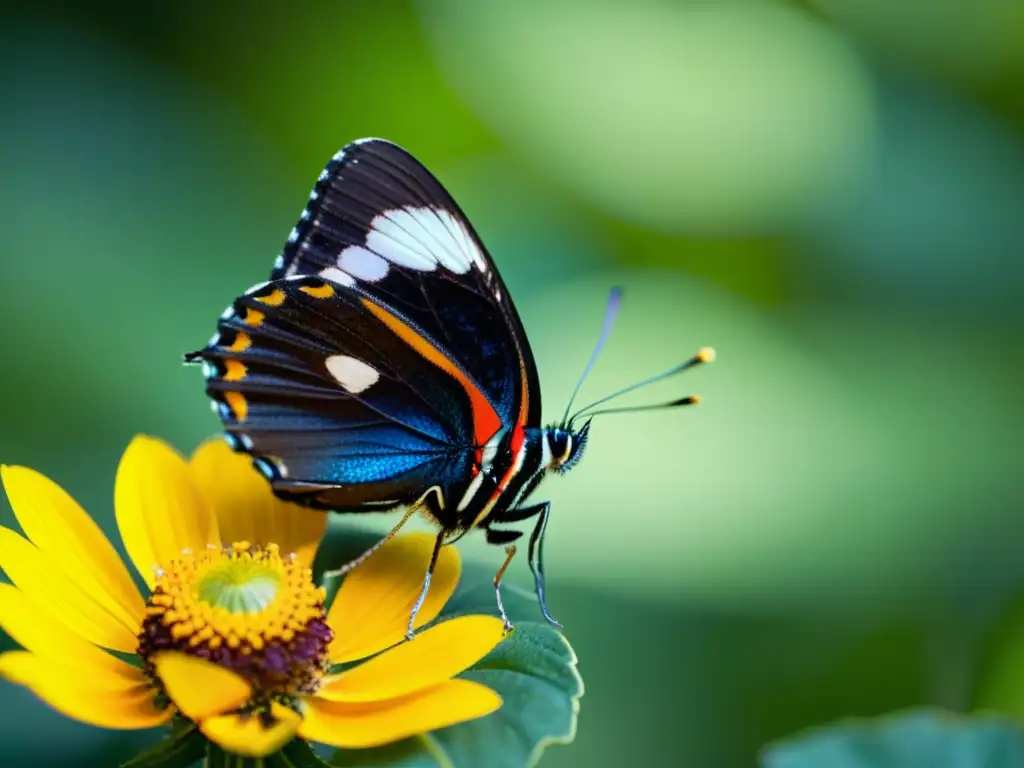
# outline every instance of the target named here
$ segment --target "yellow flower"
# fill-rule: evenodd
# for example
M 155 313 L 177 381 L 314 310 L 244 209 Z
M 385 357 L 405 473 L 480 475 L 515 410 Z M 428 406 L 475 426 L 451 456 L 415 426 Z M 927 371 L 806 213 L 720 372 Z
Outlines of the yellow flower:
M 2 466 L 2 481 L 25 536 L 0 526 L 0 565 L 14 585 L 0 585 L 0 625 L 25 649 L 0 655 L 0 675 L 29 689 L 65 716 L 108 729 L 141 729 L 166 723 L 177 713 L 195 723 L 205 736 L 229 752 L 257 758 L 275 752 L 294 737 L 350 749 L 374 746 L 489 714 L 502 706 L 499 695 L 481 684 L 453 678 L 490 652 L 502 640 L 502 624 L 496 617 L 468 616 L 445 621 L 403 643 L 407 618 L 420 589 L 434 538 L 428 534 L 396 537 L 346 577 L 329 611 L 325 611 L 323 590 L 312 583 L 310 565 L 327 525 L 324 513 L 295 509 L 277 500 L 244 457 L 233 454 L 221 441 L 205 443 L 188 462 L 160 441 L 138 436 L 121 459 L 115 486 L 116 521 L 130 559 L 149 589 L 148 600 L 141 595 L 114 548 L 83 509 L 62 488 L 30 468 Z M 455 589 L 462 566 L 455 548 L 443 549 L 417 625 L 435 619 Z M 108 651 L 134 655 L 136 666 Z M 349 665 L 341 674 L 329 672 L 337 664 Z

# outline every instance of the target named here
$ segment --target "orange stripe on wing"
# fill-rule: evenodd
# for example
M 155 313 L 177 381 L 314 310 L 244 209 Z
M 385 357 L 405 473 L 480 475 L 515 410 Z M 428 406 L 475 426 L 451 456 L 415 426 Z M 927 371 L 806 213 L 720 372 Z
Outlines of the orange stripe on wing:
M 456 380 L 469 396 L 474 424 L 474 438 L 477 446 L 483 446 L 502 426 L 501 420 L 493 406 L 477 385 L 472 382 L 461 369 L 457 366 L 435 346 L 405 322 L 368 298 L 362 297 L 361 301 L 371 312 L 404 342 L 414 349 L 418 354 Z
M 525 427 L 527 424 L 530 405 L 530 399 L 529 384 L 526 367 L 520 349 L 519 353 L 521 378 L 521 395 L 520 412 L 518 422 L 519 427 Z

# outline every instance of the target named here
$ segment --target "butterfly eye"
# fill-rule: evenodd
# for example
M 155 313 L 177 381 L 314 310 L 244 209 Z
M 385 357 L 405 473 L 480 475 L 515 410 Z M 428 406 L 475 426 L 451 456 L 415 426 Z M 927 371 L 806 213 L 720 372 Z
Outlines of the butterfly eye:
M 560 467 L 569 457 L 571 450 L 571 438 L 568 432 L 561 430 L 552 430 L 548 436 L 548 441 L 551 453 L 551 464 L 556 467 Z
M 563 473 L 567 472 L 575 466 L 582 457 L 589 435 L 589 421 L 582 429 L 575 433 L 567 432 L 560 432 L 558 436 L 566 438 L 561 455 L 553 449 L 553 456 L 562 458 L 556 465 L 559 472 Z
M 563 473 L 569 465 L 573 464 L 577 450 L 577 441 L 575 436 L 567 430 L 559 429 L 552 429 L 548 434 L 548 442 L 551 457 L 549 467 Z

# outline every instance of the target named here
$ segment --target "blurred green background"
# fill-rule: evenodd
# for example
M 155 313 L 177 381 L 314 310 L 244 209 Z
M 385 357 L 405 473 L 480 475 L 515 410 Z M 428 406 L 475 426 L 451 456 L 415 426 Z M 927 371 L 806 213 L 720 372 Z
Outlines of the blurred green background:
M 467 211 L 506 277 L 534 345 L 550 419 L 557 418 L 596 338 L 608 287 L 626 288 L 622 320 L 583 395 L 595 397 L 713 344 L 719 361 L 636 400 L 701 393 L 698 410 L 599 419 L 581 467 L 541 489 L 555 503 L 547 547 L 550 602 L 576 648 L 587 687 L 575 745 L 550 750 L 545 766 L 675 765 L 715 768 L 750 767 L 764 742 L 847 715 L 866 716 L 920 703 L 969 710 L 974 667 L 990 625 L 1024 577 L 1021 459 L 1024 360 L 1024 8 L 1018 0 L 805 0 L 801 2 L 493 2 L 117 3 L 5 5 L 0 13 L 0 461 L 35 466 L 63 484 L 112 532 L 112 481 L 117 458 L 135 432 L 164 436 L 185 451 L 216 430 L 198 371 L 181 367 L 181 354 L 205 343 L 223 306 L 267 273 L 325 160 L 352 138 L 380 135 L 402 144 L 434 170 Z M 65 721 L 19 688 L 0 686 L 0 753 L 14 765 L 113 765 L 152 735 L 107 734 Z M 474 536 L 466 556 L 500 559 Z

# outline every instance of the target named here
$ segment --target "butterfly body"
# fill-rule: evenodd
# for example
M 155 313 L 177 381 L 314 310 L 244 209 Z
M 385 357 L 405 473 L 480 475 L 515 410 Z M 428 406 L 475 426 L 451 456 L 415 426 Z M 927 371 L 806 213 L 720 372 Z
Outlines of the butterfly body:
M 547 472 L 568 470 L 579 458 L 589 423 L 576 432 L 565 425 L 541 427 L 538 376 L 522 324 L 493 261 L 454 200 L 424 167 L 395 144 L 373 138 L 348 145 L 327 164 L 267 281 L 239 296 L 221 317 L 211 342 L 187 359 L 204 362 L 207 389 L 232 448 L 249 454 L 277 495 L 308 507 L 352 513 L 408 508 L 426 512 L 440 527 L 437 549 L 475 528 L 485 529 L 489 542 L 508 546 L 522 533 L 495 527 L 537 517 L 530 545 L 530 564 L 536 574 L 549 505 L 524 503 Z

